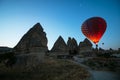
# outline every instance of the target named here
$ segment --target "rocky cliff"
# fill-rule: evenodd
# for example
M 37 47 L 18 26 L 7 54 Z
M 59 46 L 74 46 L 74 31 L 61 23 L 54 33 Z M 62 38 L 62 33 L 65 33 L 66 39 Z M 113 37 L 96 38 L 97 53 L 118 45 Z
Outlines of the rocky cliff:
M 14 51 L 16 55 L 17 59 L 16 65 L 17 63 L 19 67 L 20 66 L 29 66 L 27 67 L 31 66 L 35 66 L 41 62 L 45 61 L 44 60 L 44 57 L 46 52 L 48 49 L 47 45 L 48 41 L 46 35 L 46 34 L 43 29 L 41 25 L 39 24 L 41 23 L 38 23 L 34 25 L 21 39 L 18 44 L 14 47 Z
M 65 42 L 61 36 L 60 35 L 54 44 L 51 50 L 53 52 L 66 52 L 68 48 L 67 47 L 66 43 Z
M 46 34 L 43 30 L 42 25 L 41 27 L 40 23 L 35 24 L 24 36 L 23 36 L 19 42 L 14 48 L 15 52 L 17 53 L 24 54 L 28 53 L 35 52 L 47 51 L 48 50 L 47 45 L 48 40 L 47 39 Z
M 77 54 L 78 50 L 78 46 L 77 41 L 73 38 L 69 37 L 67 42 L 68 50 L 70 54 Z
M 80 53 L 85 52 L 91 52 L 92 50 L 92 43 L 86 38 L 85 37 L 84 41 L 79 43 L 79 51 Z

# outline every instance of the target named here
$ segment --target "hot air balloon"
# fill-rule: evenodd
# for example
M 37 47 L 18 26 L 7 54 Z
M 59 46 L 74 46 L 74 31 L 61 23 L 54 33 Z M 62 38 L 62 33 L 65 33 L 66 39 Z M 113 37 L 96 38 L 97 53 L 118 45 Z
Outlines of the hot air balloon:
M 96 45 L 96 49 L 98 47 L 98 43 L 101 38 L 106 30 L 107 24 L 105 20 L 103 18 L 99 17 L 93 17 L 88 19 L 84 22 L 83 23 L 81 29 L 83 34 Z
M 104 43 L 101 44 L 104 45 Z

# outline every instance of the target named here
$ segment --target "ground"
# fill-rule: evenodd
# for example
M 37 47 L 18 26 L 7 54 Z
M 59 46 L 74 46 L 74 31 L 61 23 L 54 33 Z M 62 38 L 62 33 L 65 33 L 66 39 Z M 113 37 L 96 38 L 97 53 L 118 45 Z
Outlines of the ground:
M 33 66 L 21 68 L 19 67 L 8 68 L 6 67 L 2 64 L 0 64 L 0 80 L 85 80 L 90 77 L 90 74 L 82 67 L 76 64 L 69 61 L 70 60 L 54 59 L 49 57 L 45 57 L 45 61 L 42 63 L 36 66 L 32 67 Z

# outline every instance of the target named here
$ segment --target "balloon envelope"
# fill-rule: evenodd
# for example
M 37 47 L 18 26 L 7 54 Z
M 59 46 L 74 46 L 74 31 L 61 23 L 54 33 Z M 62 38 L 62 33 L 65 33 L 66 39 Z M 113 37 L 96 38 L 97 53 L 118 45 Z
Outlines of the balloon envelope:
M 98 44 L 99 41 L 103 35 L 106 30 L 107 25 L 105 20 L 103 18 L 99 17 L 93 17 L 88 19 L 82 24 L 82 25 L 81 29 L 83 34 L 94 43 L 97 44 Z

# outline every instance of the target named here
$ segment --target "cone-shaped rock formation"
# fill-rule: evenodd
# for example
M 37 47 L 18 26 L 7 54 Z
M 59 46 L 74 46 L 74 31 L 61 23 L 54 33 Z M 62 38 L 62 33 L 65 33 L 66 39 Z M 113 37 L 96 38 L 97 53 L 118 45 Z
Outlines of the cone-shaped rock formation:
M 78 50 L 78 46 L 77 41 L 73 38 L 69 37 L 67 43 L 68 49 L 70 54 L 77 54 Z
M 85 52 L 91 52 L 92 50 L 92 44 L 86 37 L 84 41 L 79 43 L 79 52 L 82 52 L 80 53 Z
M 47 39 L 46 34 L 43 30 L 42 25 L 41 27 L 40 23 L 35 24 L 24 36 L 23 36 L 19 42 L 14 48 L 15 52 L 20 53 L 25 53 L 23 54 L 27 53 L 36 52 L 36 51 L 38 52 L 41 51 L 39 52 L 43 51 L 47 51 L 48 50 L 47 45 L 48 40 Z
M 53 52 L 63 52 L 67 51 L 67 46 L 65 42 L 61 36 L 59 36 L 59 37 L 54 44 L 52 49 L 50 50 Z

